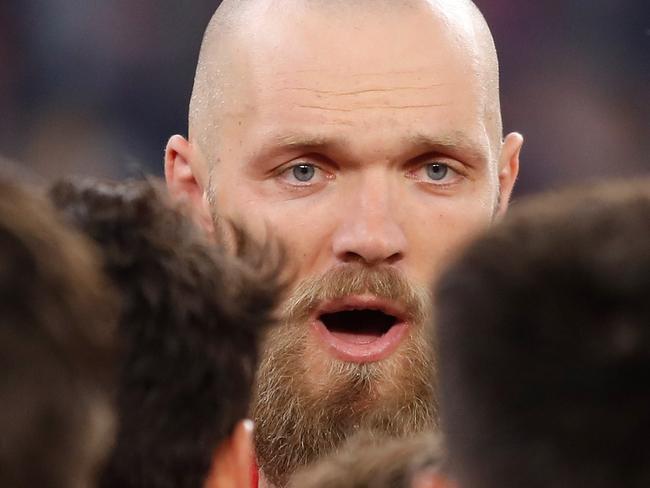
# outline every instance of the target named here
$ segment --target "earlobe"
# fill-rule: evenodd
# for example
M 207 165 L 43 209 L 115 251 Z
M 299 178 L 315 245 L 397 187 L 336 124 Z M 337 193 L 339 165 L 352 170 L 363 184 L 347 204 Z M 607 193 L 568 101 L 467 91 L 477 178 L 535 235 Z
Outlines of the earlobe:
M 505 139 L 502 148 L 499 164 L 499 175 L 498 173 L 500 195 L 499 196 L 499 205 L 496 217 L 501 218 L 507 210 L 517 176 L 519 171 L 520 155 L 523 144 L 523 136 L 518 133 L 510 133 Z

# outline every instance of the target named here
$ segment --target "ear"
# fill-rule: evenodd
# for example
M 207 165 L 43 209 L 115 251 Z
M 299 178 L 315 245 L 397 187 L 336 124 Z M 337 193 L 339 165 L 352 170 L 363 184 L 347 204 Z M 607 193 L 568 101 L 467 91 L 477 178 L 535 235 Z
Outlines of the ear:
M 247 488 L 251 486 L 251 471 L 254 461 L 253 434 L 253 422 L 247 419 L 239 422 L 230 437 L 223 442 L 217 449 L 214 456 L 210 472 L 204 484 L 204 488 Z
M 190 142 L 180 135 L 174 135 L 169 139 L 165 152 L 165 177 L 170 194 L 175 198 L 187 201 L 190 205 L 194 216 L 199 225 L 209 232 L 213 232 L 213 223 L 211 215 L 211 211 L 206 192 L 208 183 L 208 167 L 206 161 L 198 147 L 193 146 Z
M 499 206 L 497 210 L 496 218 L 501 219 L 507 210 L 512 192 L 519 170 L 519 160 L 521 151 L 523 144 L 523 136 L 518 133 L 510 133 L 506 137 L 502 146 L 501 154 L 499 162 L 499 174 L 498 174 L 500 194 L 499 199 Z
M 411 488 L 458 488 L 457 484 L 446 478 L 435 470 L 426 470 L 417 474 L 413 480 Z

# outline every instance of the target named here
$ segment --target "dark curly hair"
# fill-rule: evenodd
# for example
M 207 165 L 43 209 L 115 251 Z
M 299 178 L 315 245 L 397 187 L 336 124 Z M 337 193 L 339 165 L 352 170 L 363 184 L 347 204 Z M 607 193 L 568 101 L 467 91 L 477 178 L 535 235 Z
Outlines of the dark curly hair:
M 439 282 L 436 299 L 440 365 L 441 402 L 451 464 L 464 488 L 528 487 L 613 487 L 639 488 L 650 486 L 650 245 L 650 180 L 563 191 L 540 197 L 519 206 L 505 220 L 473 244 Z
M 103 487 L 198 488 L 202 486 L 209 471 L 215 450 L 232 432 L 237 422 L 247 416 L 261 336 L 274 321 L 275 307 L 282 289 L 278 281 L 280 261 L 270 248 L 247 246 L 243 257 L 230 256 L 208 242 L 179 207 L 171 204 L 160 185 L 148 181 L 108 182 L 86 180 L 59 182 L 50 191 L 51 199 L 68 220 L 93 238 L 104 252 L 105 270 L 120 290 L 124 300 L 120 328 L 124 347 L 118 401 L 119 426 L 117 443 L 102 481 Z

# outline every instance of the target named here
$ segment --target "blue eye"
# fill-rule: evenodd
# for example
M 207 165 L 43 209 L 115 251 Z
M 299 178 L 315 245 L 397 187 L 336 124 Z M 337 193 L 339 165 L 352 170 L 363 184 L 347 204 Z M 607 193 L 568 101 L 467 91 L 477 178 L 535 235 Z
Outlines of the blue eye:
M 292 173 L 295 179 L 301 182 L 308 182 L 313 179 L 315 174 L 315 170 L 314 166 L 305 164 L 300 164 L 302 165 L 297 165 L 292 168 Z
M 433 163 L 426 165 L 426 169 L 427 175 L 430 179 L 435 181 L 439 181 L 443 179 L 447 176 L 449 169 L 447 165 L 440 163 Z

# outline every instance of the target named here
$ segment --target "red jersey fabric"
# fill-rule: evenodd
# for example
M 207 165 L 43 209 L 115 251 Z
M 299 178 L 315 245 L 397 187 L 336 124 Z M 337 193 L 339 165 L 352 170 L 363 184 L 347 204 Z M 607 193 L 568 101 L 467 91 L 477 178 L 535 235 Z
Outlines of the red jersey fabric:
M 258 488 L 259 486 L 259 469 L 254 459 L 251 465 L 250 480 L 251 478 L 251 488 Z

